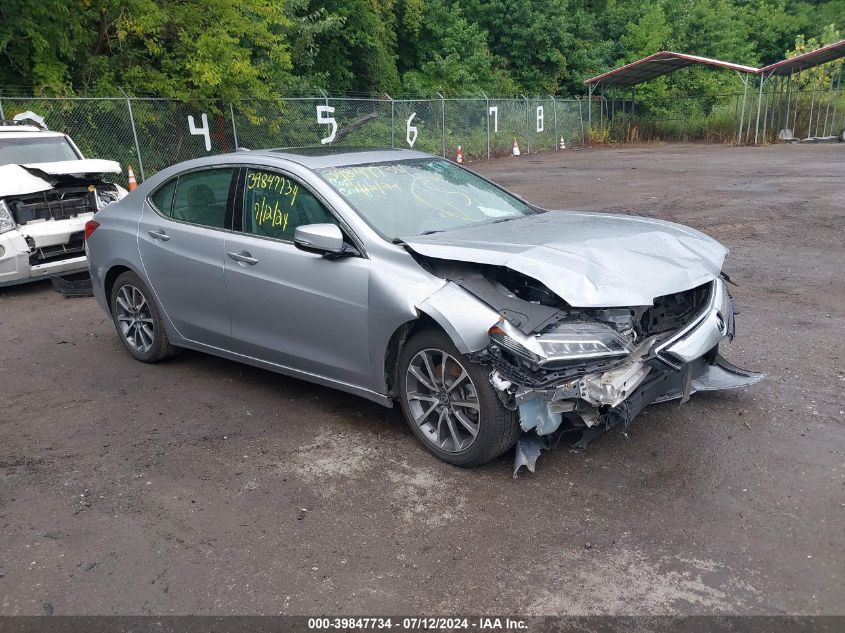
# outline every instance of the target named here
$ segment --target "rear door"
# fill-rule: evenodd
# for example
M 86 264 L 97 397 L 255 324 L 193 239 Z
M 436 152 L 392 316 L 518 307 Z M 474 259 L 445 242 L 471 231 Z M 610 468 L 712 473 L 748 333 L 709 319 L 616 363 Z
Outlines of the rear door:
M 159 303 L 180 334 L 188 339 L 216 347 L 228 348 L 230 340 L 230 322 L 223 273 L 224 246 L 226 233 L 232 222 L 232 198 L 235 187 L 237 167 L 214 167 L 183 173 L 160 186 L 145 202 L 139 226 L 139 249 L 145 272 Z
M 234 351 L 301 371 L 368 388 L 371 382 L 367 304 L 370 260 L 360 256 L 326 260 L 318 254 L 304 252 L 294 247 L 293 238 L 297 226 L 318 223 L 340 223 L 322 200 L 298 179 L 284 172 L 265 169 L 247 169 L 235 203 L 234 231 L 226 237 L 225 278 L 231 314 Z

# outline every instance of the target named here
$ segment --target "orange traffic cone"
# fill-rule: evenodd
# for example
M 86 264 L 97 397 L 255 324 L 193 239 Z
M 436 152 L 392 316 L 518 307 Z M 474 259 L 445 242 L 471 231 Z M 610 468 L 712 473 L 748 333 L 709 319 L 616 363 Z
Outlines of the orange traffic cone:
M 460 145 L 459 144 L 457 151 L 456 162 L 459 164 L 463 164 L 463 158 L 462 149 Z
M 520 154 L 520 150 L 516 139 L 514 136 L 513 140 L 512 155 L 515 156 L 519 156 Z
M 128 186 L 127 188 L 129 192 L 134 191 L 137 187 L 138 184 L 131 165 L 127 165 L 128 177 Z

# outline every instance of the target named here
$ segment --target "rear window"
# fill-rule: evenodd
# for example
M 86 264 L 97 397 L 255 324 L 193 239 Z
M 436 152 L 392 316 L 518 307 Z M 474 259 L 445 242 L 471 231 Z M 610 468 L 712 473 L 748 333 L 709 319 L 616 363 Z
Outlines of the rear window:
M 47 137 L 0 138 L 0 165 L 17 164 L 79 160 L 80 158 L 64 136 L 49 136 Z
M 235 170 L 234 168 L 216 168 L 179 175 L 170 215 L 173 219 L 214 228 L 226 228 L 226 208 L 228 196 Z
M 173 194 L 176 187 L 177 179 L 173 178 L 162 186 L 151 195 L 150 198 L 157 209 L 163 214 L 167 216 L 171 216 L 172 212 Z

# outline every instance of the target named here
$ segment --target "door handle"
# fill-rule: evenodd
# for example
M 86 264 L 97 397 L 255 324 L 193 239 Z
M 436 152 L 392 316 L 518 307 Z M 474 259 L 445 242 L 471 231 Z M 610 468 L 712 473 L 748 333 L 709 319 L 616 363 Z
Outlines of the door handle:
M 147 233 L 152 237 L 157 240 L 163 241 L 167 241 L 171 238 L 162 230 L 152 230 Z
M 258 259 L 251 256 L 250 252 L 242 251 L 240 252 L 227 252 L 227 255 L 232 259 L 238 262 L 247 264 L 254 265 L 258 263 Z

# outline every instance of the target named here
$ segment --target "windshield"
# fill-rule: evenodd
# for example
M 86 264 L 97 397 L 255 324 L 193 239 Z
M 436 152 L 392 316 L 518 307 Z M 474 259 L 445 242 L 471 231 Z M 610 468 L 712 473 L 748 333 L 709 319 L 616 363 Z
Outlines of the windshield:
M 536 213 L 530 206 L 472 173 L 446 160 L 433 158 L 367 165 L 335 167 L 318 170 L 319 175 L 337 190 L 356 211 L 374 228 L 389 239 L 404 238 L 520 217 Z
M 36 163 L 75 160 L 80 158 L 64 137 L 56 136 L 52 137 L 0 138 L 0 165 Z

